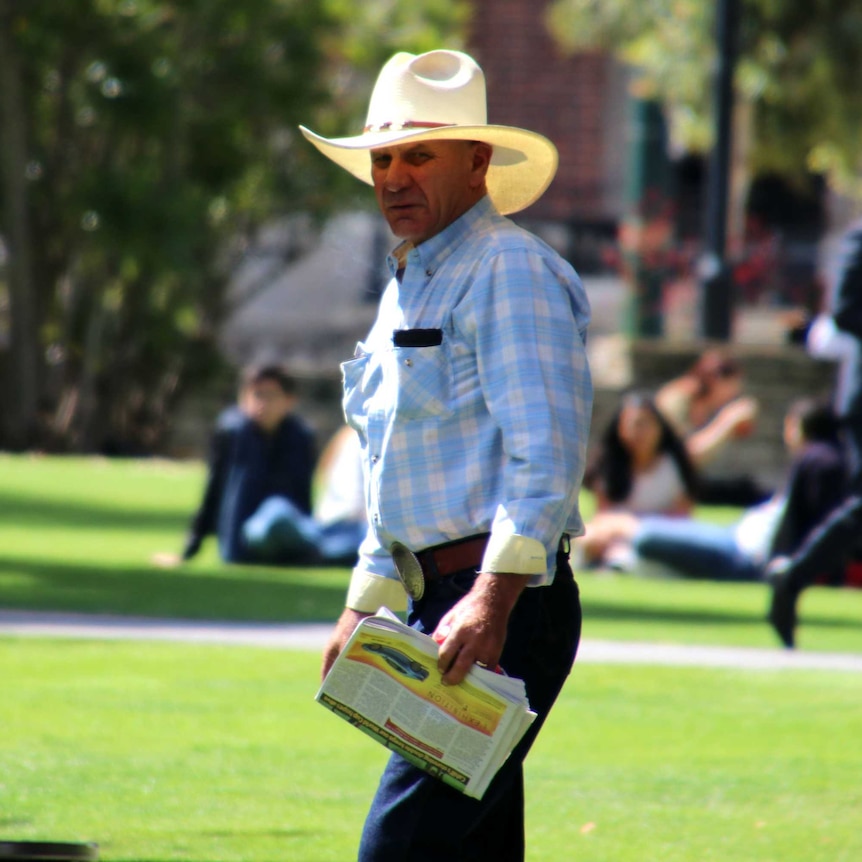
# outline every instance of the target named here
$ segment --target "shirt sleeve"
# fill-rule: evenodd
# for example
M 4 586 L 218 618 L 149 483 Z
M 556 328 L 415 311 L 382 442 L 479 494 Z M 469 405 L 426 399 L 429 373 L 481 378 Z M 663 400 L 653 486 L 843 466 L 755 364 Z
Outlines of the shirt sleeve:
M 526 539 L 542 545 L 548 559 L 564 531 L 582 532 L 577 502 L 584 468 L 592 404 L 592 388 L 585 348 L 585 332 L 589 306 L 578 278 L 535 250 L 516 248 L 494 255 L 471 290 L 467 322 L 474 340 L 480 384 L 491 416 L 501 433 L 504 453 L 502 493 L 492 525 L 487 564 L 498 566 L 504 558 L 518 565 L 511 572 L 536 575 L 536 546 Z
M 352 573 L 346 601 L 346 608 L 364 612 L 376 612 L 382 605 L 393 611 L 404 611 L 407 606 L 407 594 L 395 572 L 391 554 L 379 544 L 370 530 L 359 549 L 359 559 Z
M 362 612 L 375 613 L 382 605 L 395 612 L 407 610 L 407 599 L 406 592 L 400 581 L 370 573 L 357 568 L 352 575 L 345 604 L 347 608 Z
M 228 467 L 227 461 L 233 435 L 231 429 L 218 424 L 210 439 L 205 487 L 199 507 L 191 519 L 190 534 L 198 540 L 216 531 L 216 523 Z

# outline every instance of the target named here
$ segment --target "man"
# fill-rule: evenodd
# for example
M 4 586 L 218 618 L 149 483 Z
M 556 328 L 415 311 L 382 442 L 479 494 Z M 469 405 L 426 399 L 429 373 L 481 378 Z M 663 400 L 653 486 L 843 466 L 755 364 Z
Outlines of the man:
M 767 578 L 773 587 L 768 619 L 785 647 L 794 648 L 798 601 L 802 592 L 822 575 L 846 564 L 857 549 L 862 523 L 862 350 L 856 349 L 844 374 L 842 403 L 839 407 L 849 470 L 848 493 L 842 504 L 824 513 L 824 520 L 792 556 L 776 556 L 767 567 Z M 858 342 L 862 341 L 862 221 L 857 221 L 848 230 L 844 238 L 840 264 L 835 285 L 833 316 L 837 329 L 847 333 Z
M 243 374 L 237 406 L 224 411 L 218 419 L 211 443 L 206 486 L 200 506 L 192 521 L 182 557 L 186 561 L 197 555 L 205 536 L 217 534 L 221 558 L 227 562 L 287 563 L 304 561 L 303 556 L 293 553 L 293 544 L 282 540 L 279 512 L 287 505 L 308 515 L 311 505 L 311 482 L 315 461 L 313 433 L 294 412 L 297 404 L 295 381 L 277 364 L 248 368 Z
M 580 606 L 568 559 L 568 537 L 583 531 L 577 504 L 588 433 L 592 394 L 584 346 L 589 311 L 578 276 L 554 251 L 501 215 L 523 209 L 541 195 L 556 172 L 557 152 L 549 140 L 529 131 L 486 123 L 484 75 L 471 57 L 456 51 L 434 51 L 421 55 L 397 54 L 383 68 L 372 93 L 365 131 L 358 136 L 327 140 L 302 127 L 303 134 L 325 155 L 373 187 L 380 209 L 400 244 L 388 258 L 392 276 L 370 335 L 343 369 L 347 420 L 360 434 L 366 468 L 366 498 L 370 527 L 352 577 L 345 608 L 323 657 L 324 676 L 359 621 L 383 605 L 403 610 L 405 596 L 390 551 L 422 568 L 401 567 L 410 592 L 409 623 L 440 641 L 439 666 L 445 683 L 458 684 L 474 663 L 496 667 L 525 680 L 530 705 L 540 715 L 480 801 L 469 799 L 394 755 L 386 767 L 365 825 L 359 851 L 360 862 L 480 859 L 521 860 L 524 854 L 522 761 L 571 668 L 580 634 Z

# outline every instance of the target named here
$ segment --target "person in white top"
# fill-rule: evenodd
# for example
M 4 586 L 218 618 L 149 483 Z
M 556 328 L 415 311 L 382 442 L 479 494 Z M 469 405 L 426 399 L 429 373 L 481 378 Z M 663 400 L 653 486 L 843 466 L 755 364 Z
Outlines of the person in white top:
M 316 491 L 314 505 L 314 518 L 324 528 L 343 522 L 359 522 L 366 528 L 366 507 L 360 441 L 358 434 L 346 424 L 332 436 L 319 460 L 315 479 Z
M 655 515 L 682 516 L 691 512 L 695 495 L 696 473 L 683 441 L 660 412 L 651 396 L 645 392 L 635 391 L 624 395 L 619 407 L 603 432 L 599 448 L 586 472 L 585 486 L 596 495 L 597 513 L 586 526 L 586 535 L 576 543 L 585 563 L 592 565 L 620 565 L 625 552 L 617 540 L 619 517 Z
M 757 581 L 762 579 L 767 561 L 776 554 L 791 554 L 801 546 L 825 513 L 835 510 L 843 499 L 846 479 L 846 463 L 838 441 L 838 423 L 829 405 L 815 399 L 803 398 L 792 403 L 786 413 L 783 432 L 784 441 L 791 463 L 783 487 L 770 500 L 750 508 L 733 524 L 724 525 L 693 518 L 645 517 L 620 513 L 615 521 L 615 540 L 630 543 L 637 570 L 644 563 L 660 564 L 682 577 L 737 581 Z M 843 572 L 824 570 L 820 574 L 840 584 Z

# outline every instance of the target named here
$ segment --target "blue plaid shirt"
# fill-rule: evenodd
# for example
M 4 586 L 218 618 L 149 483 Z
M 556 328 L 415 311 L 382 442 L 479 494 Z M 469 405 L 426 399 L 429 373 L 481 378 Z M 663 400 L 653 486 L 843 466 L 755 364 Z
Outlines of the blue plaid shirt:
M 395 578 L 388 548 L 395 539 L 415 550 L 488 531 L 503 537 L 515 534 L 540 541 L 546 550 L 546 573 L 531 578 L 531 586 L 549 582 L 553 557 L 562 532 L 579 535 L 584 531 L 578 505 L 592 405 L 592 386 L 584 347 L 590 307 L 583 287 L 572 267 L 543 242 L 498 213 L 487 196 L 440 233 L 416 247 L 405 244 L 388 258 L 394 277 L 384 292 L 376 321 L 366 341 L 358 344 L 354 360 L 343 363 L 345 415 L 361 437 L 366 471 L 366 500 L 370 526 L 354 576 Z

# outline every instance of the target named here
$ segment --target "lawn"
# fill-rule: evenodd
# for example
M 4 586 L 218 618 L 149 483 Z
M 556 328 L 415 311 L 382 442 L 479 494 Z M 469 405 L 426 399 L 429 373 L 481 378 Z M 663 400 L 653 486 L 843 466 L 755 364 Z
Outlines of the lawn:
M 348 573 L 345 569 L 274 568 L 221 565 L 212 538 L 197 559 L 181 568 L 165 570 L 150 563 L 154 551 L 178 551 L 204 481 L 201 464 L 154 460 L 107 460 L 0 456 L 0 608 L 114 613 L 183 618 L 282 621 L 334 621 L 342 605 Z M 763 619 L 768 597 L 763 585 L 659 580 L 581 572 L 579 576 L 585 610 L 585 633 L 587 637 L 707 644 L 728 644 L 771 647 L 777 642 Z M 803 595 L 799 641 L 802 649 L 862 652 L 862 592 L 817 588 Z M 726 520 L 735 516 L 731 510 L 706 510 L 707 517 Z
M 208 539 L 198 559 L 178 569 L 161 569 L 150 561 L 156 551 L 180 551 L 189 519 L 197 504 L 204 480 L 203 465 L 159 460 L 115 460 L 0 456 L 0 608 L 116 613 L 171 617 L 249 620 L 334 620 L 342 606 L 347 575 L 345 570 L 280 569 L 221 565 L 213 538 Z
M 319 658 L 313 653 L 246 647 L 0 639 L 4 691 L 0 711 L 0 838 L 97 841 L 106 862 L 341 862 L 354 858 L 359 829 L 385 755 L 383 749 L 313 702 Z M 577 665 L 527 764 L 529 861 L 597 862 L 836 862 L 862 859 L 858 814 L 862 803 L 862 750 L 858 743 L 861 677 L 846 672 L 770 672 Z
M 354 858 L 357 837 L 384 751 L 313 702 L 320 658 L 311 652 L 246 647 L 71 641 L 0 637 L 0 840 L 96 840 L 105 862 L 322 862 Z M 529 861 L 700 862 L 848 862 L 862 857 L 858 815 L 862 801 L 862 748 L 858 744 L 862 675 L 835 671 L 758 671 L 577 664 L 527 764 Z M 165 571 L 149 563 L 153 551 L 178 549 L 203 478 L 200 465 L 156 461 L 108 461 L 0 456 L 0 608 L 85 611 L 242 620 L 333 620 L 340 610 L 347 571 L 222 566 L 211 546 L 189 566 Z M 762 586 L 671 581 L 580 573 L 587 638 L 776 647 L 762 616 L 767 594 Z M 862 652 L 862 593 L 815 589 L 803 601 L 802 649 Z M 715 510 L 709 516 L 728 519 L 734 513 Z

